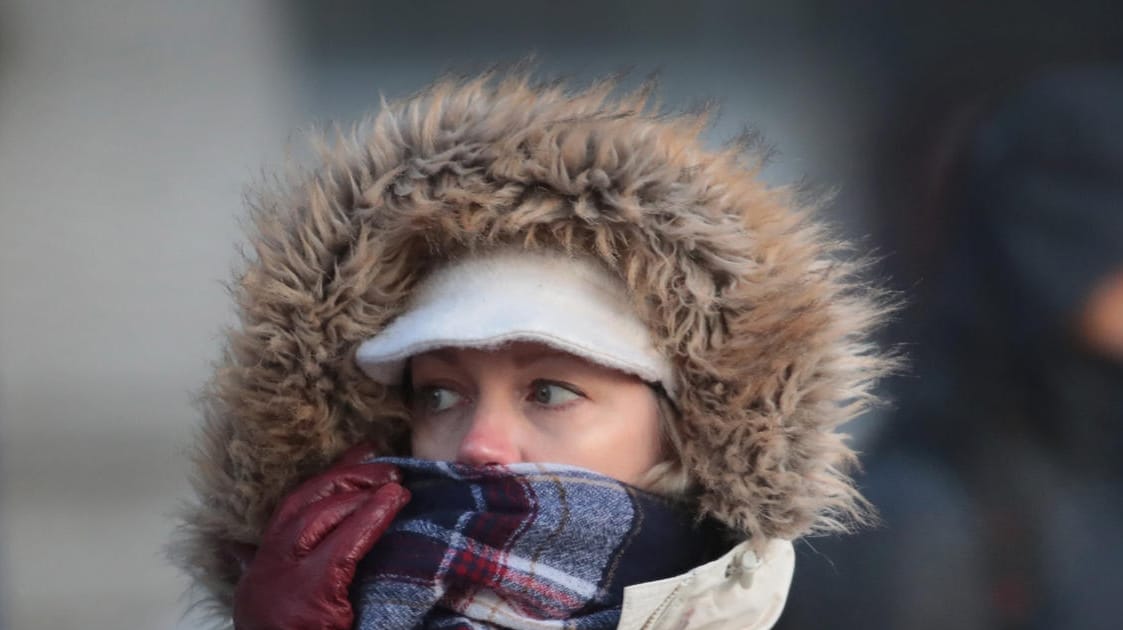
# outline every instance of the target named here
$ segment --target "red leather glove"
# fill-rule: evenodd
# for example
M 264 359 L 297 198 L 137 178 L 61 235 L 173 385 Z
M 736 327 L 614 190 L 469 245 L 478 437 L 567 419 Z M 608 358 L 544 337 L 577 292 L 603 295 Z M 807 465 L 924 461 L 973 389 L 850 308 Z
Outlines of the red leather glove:
M 329 470 L 303 483 L 284 499 L 265 530 L 260 545 L 235 588 L 232 614 L 236 630 L 351 630 L 354 616 L 348 596 L 358 561 L 369 552 L 411 496 L 400 484 L 401 474 L 395 466 L 378 463 L 358 464 L 374 454 L 370 446 L 361 444 L 351 449 Z

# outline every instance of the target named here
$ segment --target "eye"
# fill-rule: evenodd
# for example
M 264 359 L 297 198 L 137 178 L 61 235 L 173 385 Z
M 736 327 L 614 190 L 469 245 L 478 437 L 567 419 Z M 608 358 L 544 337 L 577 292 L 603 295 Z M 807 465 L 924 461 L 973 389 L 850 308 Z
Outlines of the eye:
M 533 384 L 529 399 L 540 405 L 549 407 L 562 405 L 581 397 L 580 393 L 566 386 L 557 383 L 544 381 L 538 381 Z
M 422 411 L 429 413 L 439 413 L 450 409 L 458 404 L 463 398 L 460 394 L 451 389 L 440 387 L 425 387 L 420 390 L 417 400 L 418 404 Z

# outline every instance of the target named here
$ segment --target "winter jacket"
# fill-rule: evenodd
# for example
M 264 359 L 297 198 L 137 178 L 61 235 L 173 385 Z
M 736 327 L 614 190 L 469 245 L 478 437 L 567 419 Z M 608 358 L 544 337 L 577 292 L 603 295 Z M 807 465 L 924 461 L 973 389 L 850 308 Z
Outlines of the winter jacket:
M 752 601 L 732 594 L 743 591 L 741 573 L 725 570 L 747 550 L 777 565 L 767 579 L 787 583 L 791 569 L 790 541 L 809 533 L 841 530 L 863 514 L 864 505 L 846 473 L 855 456 L 836 429 L 872 401 L 871 386 L 893 363 L 870 342 L 870 332 L 887 310 L 879 295 L 857 277 L 858 265 L 815 218 L 815 209 L 795 190 L 766 187 L 757 177 L 763 163 L 749 140 L 711 151 L 701 144 L 706 114 L 672 115 L 652 109 L 647 88 L 618 97 L 613 81 L 574 91 L 523 76 L 444 80 L 406 100 L 386 105 L 376 116 L 323 146 L 317 164 L 251 196 L 251 253 L 232 286 L 241 320 L 228 334 L 226 352 L 201 397 L 205 417 L 194 456 L 196 502 L 186 510 L 175 554 L 217 613 L 227 615 L 238 565 L 222 551 L 225 541 L 255 543 L 279 498 L 354 443 L 371 440 L 385 454 L 404 454 L 407 412 L 397 392 L 365 377 L 354 364 L 354 348 L 399 315 L 419 278 L 444 260 L 499 247 L 548 248 L 591 255 L 620 276 L 658 348 L 674 364 L 685 464 L 697 484 L 697 515 L 714 518 L 744 543 L 721 559 L 678 578 L 630 587 L 621 627 L 767 628 L 784 600 L 763 602 L 757 626 L 737 618 Z M 646 624 L 652 613 L 670 621 L 693 609 L 691 622 Z M 715 610 L 729 612 L 735 620 L 707 626 Z
M 667 579 L 630 586 L 625 589 L 623 610 L 618 630 L 767 630 L 775 624 L 782 612 L 794 570 L 794 551 L 791 542 L 773 539 L 758 557 L 749 541 L 738 544 L 721 558 L 698 567 L 685 574 Z

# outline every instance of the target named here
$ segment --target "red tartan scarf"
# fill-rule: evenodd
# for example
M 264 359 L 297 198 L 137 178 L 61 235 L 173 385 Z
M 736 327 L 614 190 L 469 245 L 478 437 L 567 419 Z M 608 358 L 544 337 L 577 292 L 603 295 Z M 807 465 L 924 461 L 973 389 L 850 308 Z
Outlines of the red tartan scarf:
M 361 565 L 351 592 L 359 630 L 517 628 L 615 629 L 620 617 L 624 586 L 678 575 L 712 558 L 717 536 L 710 527 L 695 527 L 692 515 L 659 497 L 577 467 L 543 464 L 480 467 L 400 458 L 381 459 L 400 466 L 413 498 Z

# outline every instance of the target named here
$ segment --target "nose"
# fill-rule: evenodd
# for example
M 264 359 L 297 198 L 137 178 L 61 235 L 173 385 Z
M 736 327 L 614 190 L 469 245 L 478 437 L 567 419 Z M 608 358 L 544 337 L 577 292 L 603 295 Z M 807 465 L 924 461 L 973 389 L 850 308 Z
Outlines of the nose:
M 518 429 L 518 412 L 509 405 L 489 403 L 481 400 L 472 411 L 469 427 L 460 442 L 457 453 L 457 462 L 475 465 L 505 465 L 523 461 L 517 433 Z

